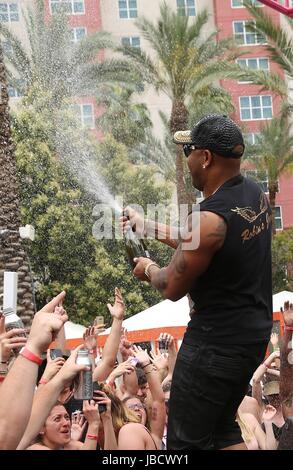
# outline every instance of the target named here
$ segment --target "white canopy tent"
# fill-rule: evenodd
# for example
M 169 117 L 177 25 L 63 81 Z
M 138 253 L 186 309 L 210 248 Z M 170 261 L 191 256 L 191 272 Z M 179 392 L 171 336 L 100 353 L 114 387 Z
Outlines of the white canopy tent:
M 284 303 L 284 302 L 288 301 L 291 303 L 293 303 L 293 292 L 287 291 L 282 291 L 274 295 L 273 296 L 273 312 L 279 312 L 281 307 L 283 307 Z
M 82 338 L 86 327 L 83 326 L 79 324 L 76 324 L 70 321 L 67 321 L 64 326 L 65 332 L 65 338 L 67 339 Z
M 165 327 L 177 327 L 186 326 L 190 319 L 189 314 L 190 309 L 187 297 L 183 297 L 183 298 L 175 302 L 169 300 L 165 300 L 143 311 L 138 313 L 123 321 L 123 325 L 127 330 L 128 332 L 140 330 L 144 330 Z M 102 335 L 108 335 L 110 331 L 109 327 Z
M 129 332 L 133 331 L 155 329 L 167 327 L 178 327 L 187 326 L 190 319 L 189 314 L 190 309 L 187 297 L 185 297 L 175 302 L 165 300 L 143 311 L 138 313 L 123 321 L 123 325 L 127 330 Z M 283 291 L 273 296 L 273 312 L 279 312 L 282 305 L 283 307 L 284 302 L 288 300 L 293 303 L 293 293 L 289 291 Z M 110 331 L 109 327 L 102 335 L 108 335 Z

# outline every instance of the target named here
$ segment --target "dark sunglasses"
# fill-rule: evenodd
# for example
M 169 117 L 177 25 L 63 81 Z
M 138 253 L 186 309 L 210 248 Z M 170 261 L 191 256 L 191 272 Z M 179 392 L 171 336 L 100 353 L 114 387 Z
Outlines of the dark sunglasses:
M 198 149 L 198 147 L 191 143 L 189 144 L 184 144 L 183 147 L 183 151 L 186 158 L 190 157 L 189 156 L 192 152 L 194 150 Z

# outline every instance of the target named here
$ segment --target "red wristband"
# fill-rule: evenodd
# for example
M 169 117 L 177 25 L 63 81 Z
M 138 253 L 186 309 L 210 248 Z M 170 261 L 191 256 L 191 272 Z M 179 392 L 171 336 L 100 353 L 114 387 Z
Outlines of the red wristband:
M 289 327 L 285 325 L 284 328 L 284 329 L 289 331 L 293 331 L 293 327 Z
M 113 389 L 115 386 L 115 382 L 111 380 L 107 380 L 106 383 L 106 384 Z
M 88 434 L 85 436 L 89 439 L 98 441 L 98 439 L 99 439 L 97 435 Z
M 43 361 L 44 360 L 40 357 L 31 352 L 27 347 L 23 347 L 20 352 L 19 354 L 21 355 L 30 361 L 36 363 L 37 365 L 41 365 Z
M 39 384 L 47 384 L 48 382 L 49 381 L 43 378 L 42 377 L 39 381 Z
M 0 382 L 3 382 L 5 380 L 6 376 L 7 375 L 0 375 Z

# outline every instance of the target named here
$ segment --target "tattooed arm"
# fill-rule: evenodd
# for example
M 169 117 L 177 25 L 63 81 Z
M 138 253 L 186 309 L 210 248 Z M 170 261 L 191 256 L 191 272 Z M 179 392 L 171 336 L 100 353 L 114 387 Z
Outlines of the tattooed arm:
M 184 238 L 179 244 L 173 257 L 169 265 L 161 269 L 155 265 L 151 265 L 148 269 L 151 284 L 162 293 L 165 298 L 175 301 L 184 296 L 191 288 L 195 279 L 206 271 L 214 255 L 222 246 L 225 240 L 227 227 L 223 218 L 212 212 L 200 212 L 200 231 L 197 227 L 193 228 L 191 216 L 187 219 Z M 149 281 L 144 271 L 150 260 L 145 258 L 138 258 L 136 266 L 134 270 L 134 275 L 140 279 Z

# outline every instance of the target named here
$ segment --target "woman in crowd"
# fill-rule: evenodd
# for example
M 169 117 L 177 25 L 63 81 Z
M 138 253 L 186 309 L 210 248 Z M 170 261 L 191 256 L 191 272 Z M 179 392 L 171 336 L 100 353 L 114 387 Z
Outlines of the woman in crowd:
M 83 414 L 88 423 L 88 429 L 84 443 L 77 440 L 73 440 L 71 434 L 71 422 L 70 417 L 65 408 L 61 403 L 57 403 L 52 409 L 46 420 L 44 425 L 37 438 L 35 443 L 28 447 L 28 450 L 95 450 L 96 448 L 98 428 L 100 419 L 99 418 L 98 408 L 93 400 L 89 401 L 85 400 L 83 404 Z

